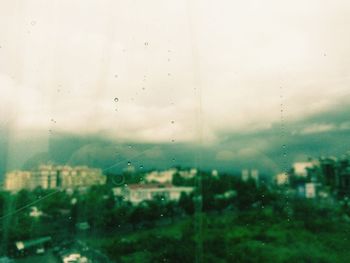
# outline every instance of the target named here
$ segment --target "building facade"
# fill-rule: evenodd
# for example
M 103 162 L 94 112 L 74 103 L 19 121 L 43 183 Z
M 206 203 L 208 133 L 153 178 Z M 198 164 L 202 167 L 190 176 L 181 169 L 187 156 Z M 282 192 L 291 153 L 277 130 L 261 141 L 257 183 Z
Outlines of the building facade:
M 106 183 L 106 177 L 102 173 L 102 169 L 90 168 L 86 166 L 79 166 L 73 167 L 65 165 L 40 165 L 38 168 L 30 171 L 16 171 L 7 173 L 5 177 L 5 182 L 4 186 L 7 191 L 18 191 L 22 189 L 26 189 L 31 190 L 40 187 L 44 189 L 51 189 L 60 188 L 64 189 L 80 187 L 87 187 L 93 185 L 101 185 Z
M 136 205 L 143 201 L 147 201 L 154 200 L 158 198 L 164 201 L 177 201 L 180 199 L 181 193 L 189 194 L 193 191 L 194 187 L 176 187 L 170 184 L 137 184 L 133 185 L 129 185 L 125 187 L 120 187 L 112 189 L 114 194 L 118 199 L 118 197 L 123 198 L 124 201 L 128 201 Z

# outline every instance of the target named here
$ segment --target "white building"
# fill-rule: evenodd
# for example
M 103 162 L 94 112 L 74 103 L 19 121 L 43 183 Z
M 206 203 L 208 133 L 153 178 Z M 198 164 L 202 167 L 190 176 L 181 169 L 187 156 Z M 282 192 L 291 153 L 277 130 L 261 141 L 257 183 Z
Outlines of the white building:
M 307 169 L 310 168 L 312 168 L 314 164 L 311 162 L 297 162 L 293 164 L 293 170 L 295 175 L 301 177 L 307 177 L 308 173 Z
M 198 172 L 197 169 L 196 169 L 193 168 L 189 170 L 179 171 L 179 175 L 184 178 L 186 179 L 190 179 L 196 176 Z
M 164 184 L 166 185 L 158 184 L 136 184 L 134 185 L 130 185 L 123 187 L 113 188 L 113 192 L 116 197 L 122 197 L 124 201 L 129 201 L 134 204 L 138 205 L 137 204 L 143 201 L 147 201 L 155 199 L 160 198 L 165 201 L 178 201 L 180 198 L 182 192 L 188 194 L 192 192 L 194 188 L 192 187 L 176 187 L 170 184 Z
M 168 183 L 172 183 L 173 177 L 176 172 L 177 174 L 177 169 L 173 168 L 174 169 L 171 169 L 163 171 L 153 171 L 145 175 L 145 182 L 154 183 L 162 183 L 160 184 Z
M 288 174 L 284 172 L 285 173 L 280 173 L 275 176 L 275 181 L 276 185 L 285 185 L 289 183 L 289 176 Z

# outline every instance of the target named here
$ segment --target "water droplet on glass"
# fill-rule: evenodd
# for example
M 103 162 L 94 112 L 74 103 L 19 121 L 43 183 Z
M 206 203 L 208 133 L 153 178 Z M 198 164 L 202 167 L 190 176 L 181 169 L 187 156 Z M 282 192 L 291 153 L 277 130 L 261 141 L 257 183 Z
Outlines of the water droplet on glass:
M 129 167 L 131 164 L 131 162 L 129 160 L 127 164 Z
M 145 167 L 142 165 L 141 164 L 139 168 L 142 169 Z
M 114 99 L 115 102 L 118 102 L 119 100 L 116 96 Z
M 118 75 L 116 74 L 113 76 L 116 78 L 118 78 Z
M 31 21 L 31 25 L 33 26 L 36 25 L 36 21 Z
M 112 183 L 117 186 L 123 185 L 125 181 L 125 179 L 123 175 L 114 175 L 112 178 Z
M 171 121 L 171 124 L 174 124 L 175 122 L 176 121 Z
M 148 46 L 148 42 L 145 42 L 144 45 L 147 46 Z

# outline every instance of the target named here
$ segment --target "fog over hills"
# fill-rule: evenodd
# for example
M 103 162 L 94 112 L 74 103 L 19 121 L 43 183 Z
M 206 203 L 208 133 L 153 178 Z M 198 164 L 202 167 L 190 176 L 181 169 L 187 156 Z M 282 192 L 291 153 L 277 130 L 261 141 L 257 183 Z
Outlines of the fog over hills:
M 8 148 L 8 152 L 1 151 L 1 163 L 8 165 L 2 170 L 23 169 L 31 169 L 40 163 L 53 162 L 58 164 L 85 165 L 102 168 L 109 172 L 120 172 L 127 167 L 129 161 L 137 169 L 149 170 L 154 169 L 164 169 L 175 166 L 190 167 L 198 167 L 202 169 L 216 169 L 227 172 L 238 172 L 243 168 L 257 168 L 264 174 L 272 175 L 284 169 L 285 165 L 289 166 L 296 161 L 306 161 L 309 157 L 316 158 L 326 155 L 334 155 L 339 157 L 346 153 L 350 150 L 348 142 L 350 138 L 350 121 L 348 117 L 349 107 L 345 106 L 327 112 L 314 115 L 303 120 L 292 122 L 284 121 L 284 129 L 281 123 L 275 123 L 269 129 L 240 133 L 231 133 L 221 134 L 221 140 L 214 143 L 179 143 L 175 141 L 166 143 L 147 143 L 123 142 L 98 136 L 82 136 L 56 133 L 52 131 L 49 137 L 39 134 L 11 142 L 2 136 L 2 149 Z

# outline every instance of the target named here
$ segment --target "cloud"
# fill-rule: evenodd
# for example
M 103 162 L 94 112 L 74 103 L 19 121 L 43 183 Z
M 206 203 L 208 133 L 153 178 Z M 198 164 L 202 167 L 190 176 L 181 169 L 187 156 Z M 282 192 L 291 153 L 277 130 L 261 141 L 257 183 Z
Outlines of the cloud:
M 313 124 L 311 125 L 306 127 L 299 133 L 305 134 L 309 134 L 316 133 L 327 132 L 336 129 L 336 127 L 332 124 Z
M 186 1 L 117 2 L 109 0 L 102 2 L 86 1 L 84 7 L 67 0 L 62 0 L 54 6 L 42 0 L 29 5 L 7 2 L 0 11 L 0 31 L 2 36 L 0 54 L 0 74 L 1 104 L 0 123 L 14 122 L 12 128 L 17 132 L 36 130 L 58 133 L 87 134 L 97 134 L 122 141 L 148 142 L 152 143 L 191 142 L 214 144 L 224 140 L 223 134 L 268 130 L 282 118 L 287 122 L 296 122 L 349 104 L 350 92 L 348 87 L 350 64 L 348 57 L 350 37 L 346 33 L 349 20 L 349 2 L 344 0 L 333 3 L 320 3 L 316 1 L 293 1 L 283 4 L 274 0 L 265 1 L 263 5 L 256 1 L 233 2 L 228 0 L 216 5 L 207 0 L 192 2 L 193 8 L 189 9 Z M 330 131 L 336 128 L 326 122 L 300 127 L 301 132 L 307 134 Z M 220 153 L 219 158 L 232 158 L 226 153 Z M 343 124 L 340 129 L 348 128 L 347 124 Z

